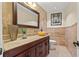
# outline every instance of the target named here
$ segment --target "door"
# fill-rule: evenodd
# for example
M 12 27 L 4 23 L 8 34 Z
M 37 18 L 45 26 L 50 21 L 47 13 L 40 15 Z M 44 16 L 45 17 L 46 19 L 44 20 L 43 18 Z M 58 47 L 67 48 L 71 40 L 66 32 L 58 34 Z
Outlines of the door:
M 77 2 L 77 13 L 76 11 L 77 15 L 77 41 L 79 41 L 79 2 Z M 79 58 L 79 46 L 77 46 L 77 55 Z

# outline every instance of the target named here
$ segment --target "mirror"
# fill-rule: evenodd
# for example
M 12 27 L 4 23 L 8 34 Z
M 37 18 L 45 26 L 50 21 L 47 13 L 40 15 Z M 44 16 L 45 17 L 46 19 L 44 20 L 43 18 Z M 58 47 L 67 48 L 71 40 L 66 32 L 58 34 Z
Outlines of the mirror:
M 13 22 L 13 24 L 16 25 L 23 27 L 28 27 L 39 28 L 39 13 L 26 5 L 26 4 L 21 2 L 21 4 L 19 1 L 18 3 L 14 3 L 14 12 L 13 17 L 14 15 L 13 19 L 14 17 Z

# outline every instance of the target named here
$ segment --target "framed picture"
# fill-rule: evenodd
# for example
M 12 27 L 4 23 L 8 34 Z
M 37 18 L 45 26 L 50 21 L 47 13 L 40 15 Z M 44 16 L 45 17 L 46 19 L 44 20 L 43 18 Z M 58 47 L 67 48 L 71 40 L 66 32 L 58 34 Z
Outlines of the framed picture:
M 62 25 L 62 13 L 55 13 L 51 14 L 51 26 L 55 26 Z

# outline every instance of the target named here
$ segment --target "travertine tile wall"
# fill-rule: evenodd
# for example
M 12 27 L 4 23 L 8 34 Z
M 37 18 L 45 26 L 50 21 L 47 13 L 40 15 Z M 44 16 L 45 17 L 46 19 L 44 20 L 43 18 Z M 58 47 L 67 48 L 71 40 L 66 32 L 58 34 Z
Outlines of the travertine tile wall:
M 69 27 L 66 27 L 65 31 L 65 35 L 66 43 L 68 49 L 72 55 L 73 56 L 77 56 L 77 49 L 73 44 L 73 42 L 76 42 L 77 38 L 77 24 L 75 24 Z
M 8 31 L 8 25 L 11 24 L 12 24 L 12 4 L 8 2 L 7 3 L 3 2 L 5 3 L 2 3 L 2 15 L 3 27 L 3 39 L 7 40 L 8 38 L 9 40 L 9 37 L 8 34 L 9 36 Z
M 57 42 L 57 44 L 61 45 L 65 45 L 65 27 L 58 27 L 54 28 L 51 28 L 47 29 L 48 32 L 50 36 L 50 39 L 58 41 Z

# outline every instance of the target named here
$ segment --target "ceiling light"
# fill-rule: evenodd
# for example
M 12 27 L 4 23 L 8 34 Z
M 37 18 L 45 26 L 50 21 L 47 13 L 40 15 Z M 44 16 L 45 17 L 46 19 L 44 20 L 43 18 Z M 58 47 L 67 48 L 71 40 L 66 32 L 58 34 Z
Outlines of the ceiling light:
M 32 5 L 34 3 L 32 2 L 28 2 L 29 5 Z
M 33 2 L 27 2 L 28 4 L 34 7 L 36 7 L 36 4 Z

